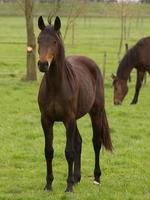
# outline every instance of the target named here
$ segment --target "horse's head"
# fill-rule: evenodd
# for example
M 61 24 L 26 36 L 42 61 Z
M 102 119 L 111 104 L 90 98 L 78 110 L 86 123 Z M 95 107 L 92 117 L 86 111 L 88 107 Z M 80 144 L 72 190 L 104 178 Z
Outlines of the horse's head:
M 45 26 L 45 24 L 42 17 L 41 15 L 38 20 L 38 26 L 41 31 L 38 37 L 38 41 L 39 49 L 38 47 L 39 59 L 38 64 L 39 70 L 42 72 L 47 72 L 51 64 L 55 59 L 57 57 L 61 40 L 60 36 L 60 32 L 61 22 L 59 18 L 60 17 L 56 17 L 54 23 L 54 25 L 49 24 L 48 26 Z
M 128 91 L 127 82 L 128 81 L 119 78 L 119 77 L 112 75 L 113 82 L 114 92 L 114 104 L 116 105 L 120 105 L 122 102 Z

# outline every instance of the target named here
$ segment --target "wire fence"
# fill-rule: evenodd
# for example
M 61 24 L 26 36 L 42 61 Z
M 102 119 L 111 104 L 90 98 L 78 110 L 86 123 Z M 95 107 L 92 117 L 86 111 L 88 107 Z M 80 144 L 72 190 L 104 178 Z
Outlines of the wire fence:
M 48 15 L 52 10 L 57 12 L 60 16 L 68 16 L 70 13 L 72 4 L 74 8 L 72 14 L 76 14 L 76 11 L 80 12 L 79 14 L 80 16 L 97 17 L 118 17 L 123 11 L 124 15 L 126 15 L 132 17 L 150 17 L 150 0 L 149 1 L 149 3 L 144 3 L 139 0 L 107 0 L 101 1 L 79 0 L 46 0 L 48 1 L 33 0 L 34 11 L 34 15 L 37 16 L 41 14 L 45 16 L 49 16 Z M 0 0 L 0 16 L 13 16 L 24 15 L 24 0 Z

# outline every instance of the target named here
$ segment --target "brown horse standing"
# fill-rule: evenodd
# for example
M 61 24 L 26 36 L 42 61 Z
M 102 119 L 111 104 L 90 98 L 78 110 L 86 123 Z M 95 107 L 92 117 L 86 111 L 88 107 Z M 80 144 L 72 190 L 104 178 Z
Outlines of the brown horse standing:
M 136 68 L 137 72 L 137 78 L 135 92 L 134 97 L 131 103 L 131 104 L 135 104 L 138 102 L 138 98 L 139 94 L 142 84 L 145 72 L 148 71 L 146 72 L 150 73 L 150 37 L 146 37 L 144 38 L 143 38 L 134 45 L 125 55 L 121 61 L 118 68 L 116 77 L 115 75 L 112 76 L 113 80 L 114 92 L 114 104 L 121 104 L 128 90 L 127 83 L 128 78 L 133 68 Z
M 66 143 L 65 154 L 68 164 L 67 192 L 71 192 L 73 189 L 73 184 L 79 182 L 81 177 L 81 146 L 82 140 L 77 125 L 76 120 L 89 112 L 91 118 L 93 130 L 93 142 L 95 154 L 94 182 L 99 183 L 101 172 L 99 162 L 99 156 L 102 143 L 107 150 L 112 150 L 112 145 L 104 105 L 104 93 L 102 76 L 98 67 L 94 61 L 86 57 L 80 56 L 70 56 L 65 58 L 64 48 L 60 33 L 61 21 L 57 16 L 53 25 L 45 26 L 44 22 L 42 17 L 39 17 L 38 24 L 41 31 L 38 38 L 39 50 L 39 60 L 38 64 L 40 71 L 45 73 L 42 80 L 39 92 L 38 101 L 41 113 L 41 121 L 45 137 L 45 154 L 47 166 L 47 182 L 45 188 L 47 190 L 52 190 L 53 173 L 52 169 L 53 149 L 53 126 L 55 121 L 61 121 L 64 123 L 66 130 Z

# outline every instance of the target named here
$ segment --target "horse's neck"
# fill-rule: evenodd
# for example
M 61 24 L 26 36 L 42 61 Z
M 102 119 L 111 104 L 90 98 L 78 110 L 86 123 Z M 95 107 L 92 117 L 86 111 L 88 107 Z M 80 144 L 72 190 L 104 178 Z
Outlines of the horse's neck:
M 65 61 L 64 76 L 65 81 L 66 85 L 67 83 L 72 92 L 74 92 L 74 91 L 76 87 L 76 82 L 77 84 L 76 79 L 76 74 L 71 64 L 71 63 L 66 60 Z
M 61 88 L 64 77 L 64 63 L 59 64 L 59 63 L 54 62 L 50 67 L 50 68 L 46 75 L 46 85 L 48 89 L 49 90 L 53 90 L 57 91 Z
M 124 59 L 120 62 L 117 72 L 117 77 L 122 78 L 120 79 L 128 80 L 129 76 L 131 72 L 134 67 L 134 62 L 133 62 L 129 59 L 128 58 L 126 59 L 122 58 Z
M 51 66 L 51 70 L 50 68 L 49 71 L 46 75 L 46 86 L 48 91 L 52 91 L 52 93 L 60 93 L 58 92 L 66 90 L 67 87 L 70 91 L 74 92 L 76 87 L 76 75 L 72 67 L 71 63 L 69 63 L 65 58 L 64 61 L 60 66 L 56 64 L 56 63 Z

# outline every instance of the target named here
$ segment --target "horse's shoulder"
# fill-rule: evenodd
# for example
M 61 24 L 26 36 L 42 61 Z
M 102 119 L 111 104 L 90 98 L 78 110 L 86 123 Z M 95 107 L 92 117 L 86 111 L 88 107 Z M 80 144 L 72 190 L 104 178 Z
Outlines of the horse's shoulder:
M 67 56 L 66 59 L 69 61 L 84 62 L 88 62 L 96 64 L 95 61 L 94 61 L 90 58 L 86 56 L 76 55 L 69 55 L 71 56 Z
M 91 58 L 84 56 L 80 56 L 76 55 L 74 56 L 69 56 L 66 58 L 71 65 L 72 66 L 72 70 L 76 73 L 75 74 L 81 78 L 85 78 L 85 76 L 88 77 L 92 77 L 96 80 L 98 79 L 96 78 L 102 79 L 102 75 L 100 69 L 96 63 L 96 62 L 91 59 Z
M 96 70 L 98 69 L 99 71 L 99 68 L 95 61 L 90 58 L 85 56 L 74 55 L 72 56 L 67 56 L 66 59 L 73 67 L 79 67 L 84 68 L 88 69 L 87 68 L 91 70 L 91 69 Z

